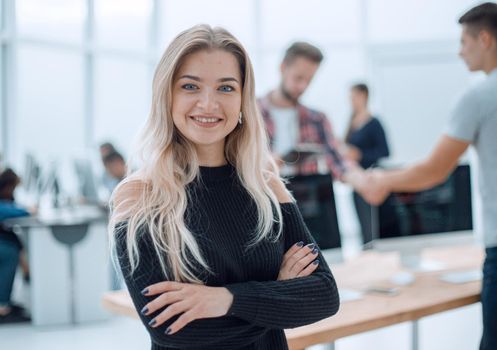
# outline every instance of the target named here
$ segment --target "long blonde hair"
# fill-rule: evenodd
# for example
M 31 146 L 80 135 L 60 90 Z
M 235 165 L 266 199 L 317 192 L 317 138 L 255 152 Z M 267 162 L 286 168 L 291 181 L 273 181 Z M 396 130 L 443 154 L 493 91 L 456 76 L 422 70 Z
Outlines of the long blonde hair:
M 153 81 L 153 90 L 151 111 L 140 138 L 140 146 L 136 156 L 128 163 L 128 169 L 136 169 L 135 160 L 139 163 L 138 170 L 130 173 L 116 189 L 111 200 L 112 211 L 109 226 L 111 249 L 115 250 L 115 230 L 118 222 L 127 221 L 126 244 L 132 273 L 136 268 L 140 260 L 138 244 L 140 228 L 147 228 L 163 272 L 168 280 L 195 283 L 202 283 L 195 268 L 195 261 L 206 271 L 210 270 L 193 235 L 185 225 L 184 216 L 188 202 L 186 187 L 199 175 L 199 165 L 194 145 L 179 133 L 173 123 L 171 108 L 172 104 L 172 91 L 175 75 L 187 55 L 202 50 L 220 49 L 233 54 L 239 63 L 242 80 L 242 102 L 243 124 L 239 125 L 227 136 L 225 144 L 225 158 L 235 167 L 240 181 L 255 203 L 258 216 L 257 226 L 249 247 L 265 239 L 278 239 L 282 229 L 282 216 L 278 199 L 269 186 L 268 181 L 271 176 L 279 178 L 278 169 L 271 155 L 263 121 L 256 104 L 253 68 L 247 53 L 237 39 L 225 29 L 211 27 L 207 25 L 197 25 L 179 34 L 166 49 L 156 69 Z M 114 201 L 125 188 L 138 188 L 138 195 Z M 271 235 L 274 223 L 279 223 L 275 236 Z M 134 186 L 137 182 L 142 186 Z

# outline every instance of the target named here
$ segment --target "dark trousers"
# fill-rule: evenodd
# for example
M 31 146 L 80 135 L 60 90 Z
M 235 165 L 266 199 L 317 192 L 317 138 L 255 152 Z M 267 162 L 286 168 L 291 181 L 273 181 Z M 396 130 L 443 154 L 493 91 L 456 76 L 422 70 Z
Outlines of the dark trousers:
M 10 299 L 15 275 L 18 264 L 19 258 L 19 247 L 14 243 L 10 241 L 0 239 L 0 306 L 8 306 L 10 303 Z
M 483 279 L 481 297 L 483 324 L 483 333 L 480 345 L 480 350 L 497 350 L 497 247 L 496 247 L 486 249 L 486 257 L 483 268 Z
M 357 192 L 353 192 L 353 199 L 355 207 L 361 228 L 362 239 L 364 244 L 371 242 L 373 238 L 372 229 L 372 219 L 371 215 L 372 208 Z

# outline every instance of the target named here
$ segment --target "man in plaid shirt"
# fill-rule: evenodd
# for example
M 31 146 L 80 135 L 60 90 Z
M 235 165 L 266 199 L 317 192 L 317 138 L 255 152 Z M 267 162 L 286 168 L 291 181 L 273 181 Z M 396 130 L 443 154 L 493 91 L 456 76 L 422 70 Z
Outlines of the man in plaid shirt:
M 324 152 L 323 156 L 313 156 L 307 157 L 293 165 L 292 175 L 307 175 L 326 172 L 331 172 L 333 178 L 342 179 L 345 172 L 345 163 L 338 151 L 338 144 L 333 134 L 331 125 L 324 113 L 313 110 L 299 103 L 299 99 L 309 85 L 323 58 L 321 51 L 313 45 L 303 42 L 296 42 L 288 48 L 280 68 L 282 77 L 280 86 L 259 100 L 259 106 L 265 121 L 272 149 L 276 157 L 282 157 L 296 146 L 303 144 L 311 144 L 323 146 Z

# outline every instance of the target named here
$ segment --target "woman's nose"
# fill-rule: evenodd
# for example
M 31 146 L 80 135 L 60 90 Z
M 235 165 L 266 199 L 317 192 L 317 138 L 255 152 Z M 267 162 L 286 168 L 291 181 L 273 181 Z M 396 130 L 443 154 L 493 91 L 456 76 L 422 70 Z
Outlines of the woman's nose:
M 199 95 L 199 99 L 197 103 L 198 107 L 202 108 L 203 111 L 208 112 L 214 112 L 217 110 L 218 106 L 218 102 L 216 98 L 214 91 L 213 93 L 210 89 L 206 89 Z

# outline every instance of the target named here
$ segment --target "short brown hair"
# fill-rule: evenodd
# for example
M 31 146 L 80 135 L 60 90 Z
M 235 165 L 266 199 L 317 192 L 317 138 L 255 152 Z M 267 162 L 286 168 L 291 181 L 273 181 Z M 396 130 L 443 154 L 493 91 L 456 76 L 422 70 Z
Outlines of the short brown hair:
M 12 196 L 14 191 L 16 187 L 20 182 L 20 178 L 11 168 L 7 168 L 2 172 L 0 174 L 0 199 L 12 200 Z
M 487 2 L 474 7 L 461 16 L 458 22 L 461 24 L 465 24 L 468 26 L 475 36 L 482 30 L 487 30 L 497 41 L 497 3 Z
M 367 97 L 369 97 L 369 89 L 367 85 L 368 84 L 362 83 L 357 83 L 350 88 L 352 89 L 362 93 Z
M 286 50 L 283 62 L 287 63 L 291 63 L 298 57 L 303 57 L 312 61 L 319 64 L 323 59 L 323 55 L 320 49 L 315 46 L 310 44 L 306 42 L 295 42 Z
M 119 152 L 115 151 L 112 152 L 104 156 L 103 159 L 104 166 L 106 166 L 112 162 L 116 161 L 117 160 L 124 162 L 124 158 Z

